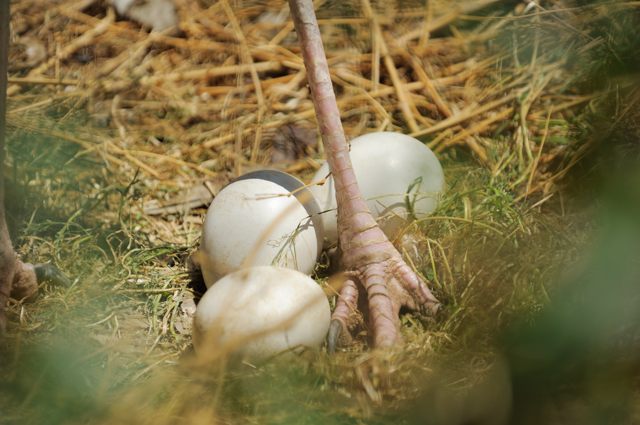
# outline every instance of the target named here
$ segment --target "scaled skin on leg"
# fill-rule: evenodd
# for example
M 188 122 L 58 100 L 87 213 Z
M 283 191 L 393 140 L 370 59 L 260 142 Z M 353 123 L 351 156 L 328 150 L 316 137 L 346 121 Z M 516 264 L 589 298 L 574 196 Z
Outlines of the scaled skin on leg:
M 333 350 L 338 340 L 352 328 L 357 316 L 354 312 L 359 298 L 365 296 L 368 305 L 369 321 L 375 347 L 389 347 L 401 341 L 399 315 L 400 307 L 436 311 L 439 304 L 420 277 L 411 270 L 374 220 L 359 190 L 349 155 L 349 150 L 342 126 L 312 0 L 289 0 L 291 13 L 300 42 L 317 119 L 331 172 L 335 183 L 339 237 L 343 263 L 349 278 L 340 292 L 329 333 L 329 349 Z

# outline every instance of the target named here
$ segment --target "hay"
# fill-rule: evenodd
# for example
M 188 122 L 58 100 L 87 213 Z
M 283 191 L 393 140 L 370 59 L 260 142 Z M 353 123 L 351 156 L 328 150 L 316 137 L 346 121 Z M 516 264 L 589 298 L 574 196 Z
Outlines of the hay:
M 115 19 L 114 12 L 100 2 L 55 2 L 45 9 L 39 1 L 24 1 L 14 11 L 14 40 L 39 40 L 47 54 L 38 64 L 12 73 L 10 92 L 14 104 L 76 92 L 78 107 L 88 107 L 96 123 L 107 122 L 114 136 L 103 141 L 83 140 L 102 153 L 105 164 L 122 168 L 129 175 L 138 168 L 151 188 L 182 188 L 224 173 L 228 177 L 256 167 L 273 166 L 302 173 L 318 166 L 304 157 L 287 164 L 272 164 L 270 152 L 275 135 L 288 125 L 315 128 L 314 112 L 307 93 L 305 75 L 286 5 L 281 2 L 229 4 L 221 1 L 207 7 L 191 1 L 178 3 L 179 31 L 150 34 L 133 22 Z M 518 155 L 517 169 L 531 177 L 529 184 L 514 187 L 520 192 L 548 194 L 552 189 L 549 184 L 557 170 L 548 168 L 565 150 L 543 142 L 546 122 L 566 121 L 572 108 L 591 99 L 571 92 L 562 69 L 563 59 L 535 49 L 524 65 L 508 59 L 519 52 L 490 52 L 486 47 L 511 19 L 544 20 L 543 9 L 517 10 L 466 30 L 457 30 L 455 22 L 496 2 L 487 0 L 462 2 L 453 7 L 446 2 L 429 3 L 429 8 L 409 7 L 397 10 L 367 2 L 350 4 L 345 16 L 334 16 L 330 5 L 319 5 L 319 14 L 347 136 L 352 137 L 366 131 L 395 129 L 424 139 L 438 153 L 462 146 L 470 150 L 480 162 L 493 169 L 501 166 L 492 137 L 500 126 L 508 126 L 512 136 L 502 142 Z M 322 158 L 318 146 L 307 153 L 313 158 Z M 537 38 L 513 49 L 526 50 L 528 43 L 540 43 Z M 11 122 L 18 127 L 21 121 L 14 110 Z M 442 30 L 445 36 L 429 36 Z

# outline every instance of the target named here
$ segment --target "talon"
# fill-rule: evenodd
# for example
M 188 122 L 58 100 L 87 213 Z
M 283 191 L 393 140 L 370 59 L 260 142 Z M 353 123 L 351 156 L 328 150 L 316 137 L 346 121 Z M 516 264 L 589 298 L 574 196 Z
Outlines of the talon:
M 69 278 L 56 267 L 54 265 L 47 263 L 34 265 L 37 281 L 40 283 L 47 281 L 57 285 L 66 287 L 71 286 L 72 282 Z
M 333 319 L 330 325 L 327 337 L 327 349 L 329 354 L 334 354 L 343 329 L 343 325 L 339 320 Z
M 426 305 L 425 308 L 427 311 L 431 316 L 435 316 L 438 312 L 440 310 L 441 304 L 438 302 L 434 302 Z

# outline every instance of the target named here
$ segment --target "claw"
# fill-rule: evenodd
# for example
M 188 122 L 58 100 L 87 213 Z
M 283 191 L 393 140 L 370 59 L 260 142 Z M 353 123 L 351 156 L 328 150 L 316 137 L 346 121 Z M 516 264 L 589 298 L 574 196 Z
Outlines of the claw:
M 438 311 L 440 304 L 439 302 L 431 292 L 423 280 L 404 262 L 400 262 L 393 268 L 393 274 L 398 280 L 402 282 L 407 291 L 411 294 L 415 303 L 414 309 L 434 315 Z
M 356 306 L 358 301 L 359 291 L 355 282 L 353 279 L 346 279 L 343 283 L 338 296 L 332 318 L 327 338 L 328 346 L 328 352 L 331 354 L 335 353 L 335 349 L 339 342 L 345 343 L 351 339 L 350 332 L 357 323 L 357 310 Z
M 343 325 L 339 320 L 333 319 L 330 324 L 330 325 L 327 337 L 327 349 L 329 354 L 334 354 L 343 329 Z
M 54 265 L 47 263 L 42 264 L 38 264 L 34 265 L 36 276 L 39 283 L 46 281 L 50 282 L 56 285 L 68 287 L 71 286 L 72 282 L 69 278 L 56 267 Z
M 435 303 L 430 303 L 428 304 L 424 307 L 427 313 L 432 316 L 436 316 L 436 315 L 440 310 L 441 305 L 440 302 L 433 302 Z

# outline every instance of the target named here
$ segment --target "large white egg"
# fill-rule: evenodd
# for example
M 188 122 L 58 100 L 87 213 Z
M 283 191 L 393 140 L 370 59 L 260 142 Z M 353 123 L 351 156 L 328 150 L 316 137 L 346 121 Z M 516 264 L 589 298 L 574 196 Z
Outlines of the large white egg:
M 212 353 L 221 350 L 254 359 L 263 358 L 300 347 L 317 348 L 321 345 L 328 331 L 330 320 L 330 307 L 326 296 L 318 284 L 311 278 L 295 270 L 269 266 L 262 266 L 239 270 L 222 278 L 207 290 L 197 306 L 194 322 L 194 346 L 198 353 L 206 354 L 208 349 Z
M 222 189 L 214 199 L 209 207 L 203 226 L 199 260 L 207 288 L 223 276 L 244 267 L 263 265 L 275 265 L 294 269 L 307 274 L 312 273 L 322 246 L 322 224 L 317 215 L 318 207 L 313 198 L 301 182 L 294 177 L 282 172 L 271 170 L 265 170 L 246 174 Z
M 435 210 L 444 187 L 444 175 L 441 165 L 433 152 L 417 139 L 400 133 L 390 132 L 374 132 L 353 139 L 350 143 L 350 156 L 359 187 L 374 217 L 389 237 L 394 237 L 411 218 L 423 218 Z M 329 168 L 326 161 L 315 174 L 310 189 L 320 206 L 326 246 L 334 244 L 338 241 L 335 189 L 333 179 L 329 177 L 324 185 L 313 185 L 329 175 Z M 410 204 L 410 212 L 406 209 Z

